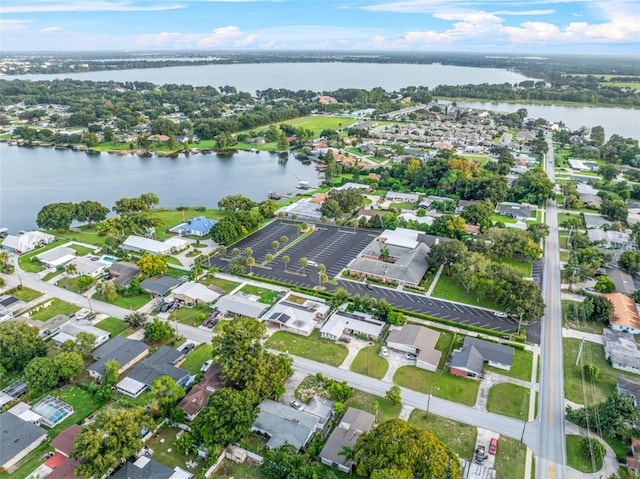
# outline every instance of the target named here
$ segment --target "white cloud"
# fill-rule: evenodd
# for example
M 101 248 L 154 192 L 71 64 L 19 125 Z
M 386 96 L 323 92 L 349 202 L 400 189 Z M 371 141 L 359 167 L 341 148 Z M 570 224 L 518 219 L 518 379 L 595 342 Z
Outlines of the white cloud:
M 536 16 L 553 14 L 555 13 L 555 9 L 542 9 L 538 10 L 519 11 L 515 10 L 502 10 L 491 12 L 496 15 L 519 16 Z
M 1 9 L 3 14 L 27 13 L 79 12 L 116 11 L 155 11 L 172 10 L 184 8 L 184 5 L 162 3 L 150 4 L 139 4 L 129 1 L 112 2 L 108 1 L 97 1 L 80 0 L 76 1 L 69 1 L 64 3 L 42 2 L 31 4 L 23 4 L 12 6 L 5 6 Z
M 53 26 L 49 27 L 42 28 L 41 27 L 40 32 L 45 33 L 49 33 L 61 31 L 62 29 L 61 27 Z
M 0 32 L 21 31 L 27 29 L 27 24 L 31 21 L 25 20 L 12 20 L 8 19 L 0 18 Z
M 237 39 L 242 33 L 238 27 L 234 26 L 227 26 L 214 29 L 212 33 L 206 36 L 199 41 L 198 44 L 199 47 L 210 46 L 218 46 L 225 43 L 231 39 Z

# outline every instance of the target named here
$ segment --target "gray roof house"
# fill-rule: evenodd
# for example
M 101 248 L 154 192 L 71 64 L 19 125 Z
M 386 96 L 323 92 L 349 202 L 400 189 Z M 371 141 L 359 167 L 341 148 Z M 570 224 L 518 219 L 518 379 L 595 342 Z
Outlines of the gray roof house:
M 340 424 L 333 430 L 319 456 L 322 462 L 327 465 L 338 469 L 346 473 L 350 472 L 354 462 L 351 459 L 347 460 L 340 453 L 344 445 L 353 448 L 358 439 L 362 434 L 367 432 L 372 428 L 376 417 L 369 413 L 356 408 L 351 407 L 346 411 Z
M 148 354 L 149 348 L 146 344 L 141 341 L 125 338 L 121 336 L 116 337 L 93 351 L 92 355 L 97 361 L 87 368 L 91 376 L 98 380 L 102 377 L 106 362 L 110 359 L 115 359 L 120 364 L 119 375 Z
M 399 329 L 391 330 L 387 338 L 387 345 L 389 348 L 414 354 L 416 354 L 416 367 L 432 371 L 436 371 L 441 357 L 441 352 L 436 349 L 436 345 L 440 335 L 440 333 L 428 328 L 416 325 L 406 324 Z
M 498 213 L 502 215 L 511 217 L 515 220 L 525 221 L 531 218 L 531 213 L 537 211 L 537 207 L 535 206 L 525 204 L 504 202 L 498 206 Z
M 616 288 L 615 291 L 620 292 L 627 295 L 631 295 L 635 290 L 635 285 L 632 276 L 628 273 L 620 269 L 616 268 L 606 268 L 606 273 L 609 277 L 614 283 Z
M 602 228 L 606 225 L 611 226 L 613 223 L 602 216 L 598 214 L 584 212 L 583 215 L 585 225 L 587 229 L 598 228 Z
M 365 276 L 386 281 L 396 281 L 401 284 L 418 285 L 424 276 L 428 268 L 426 259 L 431 249 L 425 244 L 420 242 L 412 249 L 400 247 L 388 246 L 378 242 L 373 242 L 369 249 L 374 248 L 374 243 L 379 247 L 386 247 L 391 256 L 395 257 L 395 262 L 391 263 L 380 260 L 369 255 L 365 256 L 356 257 L 348 264 L 347 268 L 354 273 L 359 273 Z
M 116 472 L 111 475 L 111 479 L 188 479 L 192 477 L 192 474 L 178 467 L 173 469 L 154 460 L 148 457 L 143 455 L 134 462 L 124 462 Z
M 232 295 L 226 295 L 220 298 L 215 304 L 220 311 L 240 316 L 247 316 L 253 318 L 258 318 L 264 314 L 269 307 L 269 305 L 253 299 L 248 295 L 240 292 Z
M 182 352 L 170 347 L 162 347 L 152 355 L 135 365 L 123 380 L 116 385 L 116 389 L 123 394 L 134 398 L 138 396 L 145 390 L 150 387 L 155 380 L 162 376 L 169 376 L 179 385 L 183 386 L 188 382 L 189 376 L 189 372 L 174 365 L 185 356 Z
M 501 369 L 510 370 L 514 358 L 515 352 L 514 348 L 500 344 L 476 338 L 469 337 L 465 337 L 463 347 L 459 350 L 454 352 L 450 365 L 450 373 L 466 377 L 478 377 L 482 372 L 484 364 Z
M 297 450 L 301 449 L 308 441 L 315 430 L 317 422 L 317 418 L 305 412 L 299 411 L 289 406 L 268 399 L 264 399 L 259 406 L 260 411 L 256 420 L 253 424 L 251 430 L 270 436 L 266 446 L 273 449 L 281 446 L 286 443 L 293 445 Z
M 43 429 L 30 422 L 25 421 L 9 412 L 0 413 L 0 470 L 11 472 L 15 469 L 21 459 L 32 451 L 46 439 L 48 433 Z
M 132 279 L 140 273 L 139 268 L 134 263 L 123 261 L 119 261 L 112 264 L 108 269 L 109 273 L 112 277 L 112 283 L 125 287 L 127 287 Z
M 181 280 L 168 276 L 161 276 L 157 278 L 148 278 L 140 282 L 140 287 L 148 292 L 159 296 L 163 296 L 181 283 Z
M 603 332 L 603 338 L 605 358 L 611 361 L 612 367 L 618 369 L 635 373 L 640 373 L 640 353 L 635 342 L 634 334 L 613 330 L 605 328 Z
M 640 381 L 633 381 L 629 379 L 622 377 L 617 377 L 617 391 L 622 395 L 631 398 L 636 406 L 640 406 Z

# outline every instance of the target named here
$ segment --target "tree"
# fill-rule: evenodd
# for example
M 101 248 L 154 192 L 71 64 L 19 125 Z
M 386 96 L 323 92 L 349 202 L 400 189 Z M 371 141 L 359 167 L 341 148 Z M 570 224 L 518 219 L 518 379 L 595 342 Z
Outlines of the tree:
M 323 282 L 327 282 L 326 281 L 322 281 L 322 276 L 326 277 L 326 266 L 323 264 L 318 264 L 317 267 L 318 277 L 320 285 L 322 285 Z
M 144 278 L 148 278 L 157 275 L 166 273 L 168 270 L 168 265 L 165 259 L 160 255 L 154 255 L 147 253 L 145 253 L 136 264 L 140 270 L 141 276 Z
M 628 215 L 628 208 L 625 201 L 617 195 L 611 194 L 603 198 L 601 210 L 602 214 L 612 221 L 626 222 Z
M 74 345 L 74 351 L 76 352 L 84 359 L 88 358 L 95 346 L 96 337 L 92 333 L 80 332 L 77 336 Z
M 616 286 L 612 279 L 606 275 L 602 275 L 597 277 L 596 281 L 595 290 L 601 293 L 609 293 L 615 291 Z
M 453 240 L 451 241 L 441 241 L 432 247 L 427 258 L 427 261 L 430 267 L 438 267 L 442 265 L 446 267 L 446 275 L 451 277 L 451 266 L 462 256 L 468 252 L 468 250 L 465 244 L 458 240 Z
M 148 317 L 145 313 L 134 311 L 124 317 L 125 322 L 127 322 L 131 328 L 135 328 L 143 325 L 148 321 Z
M 349 301 L 351 297 L 349 293 L 346 289 L 342 287 L 338 287 L 335 292 L 333 296 L 329 301 L 329 305 L 334 309 Z
M 265 218 L 270 218 L 274 216 L 275 212 L 278 208 L 278 204 L 276 200 L 268 199 L 263 201 L 259 204 L 258 209 L 259 213 Z
M 274 257 L 271 253 L 267 253 L 264 258 L 264 261 L 267 266 L 269 266 L 273 260 L 274 258 Z
M 590 137 L 591 142 L 597 147 L 600 148 L 604 144 L 605 140 L 605 131 L 603 127 L 598 125 L 591 128 Z
M 245 250 L 244 255 L 248 257 L 253 256 L 253 249 L 250 247 L 246 247 Z
M 464 219 L 457 215 L 449 214 L 445 214 L 436 218 L 428 231 L 433 235 L 456 239 L 462 239 L 466 234 Z
M 52 389 L 58 382 L 60 378 L 56 363 L 53 359 L 45 357 L 34 357 L 29 363 L 24 370 L 23 374 L 23 378 L 28 387 L 29 393 L 32 397 L 36 397 Z
M 275 240 L 273 242 L 272 240 L 271 246 L 274 250 L 276 253 L 280 247 L 280 245 L 279 241 Z
M 104 221 L 110 210 L 97 201 L 83 201 L 75 205 L 75 220 L 82 222 L 86 222 L 90 229 L 94 222 Z
M 259 468 L 262 475 L 270 479 L 313 479 L 317 477 L 316 466 L 307 463 L 309 458 L 298 452 L 294 445 L 287 443 L 279 447 L 267 450 L 263 457 L 263 461 Z
M 96 294 L 103 297 L 107 301 L 113 301 L 118 298 L 118 293 L 114 283 L 111 280 L 107 281 L 99 282 L 96 287 Z
M 527 231 L 531 237 L 534 242 L 538 243 L 546 237 L 547 237 L 549 233 L 549 228 L 547 224 L 541 223 L 528 223 L 527 227 Z
M 255 207 L 256 203 L 252 200 L 248 198 L 241 194 L 227 196 L 218 201 L 218 208 L 226 210 L 232 212 L 244 211 L 248 211 Z
M 615 165 L 610 164 L 606 164 L 599 167 L 598 173 L 602 176 L 604 182 L 607 183 L 611 181 L 618 176 L 619 172 L 620 172 L 619 168 Z
M 596 295 L 590 295 L 585 301 L 590 303 L 591 307 L 591 313 L 588 318 L 591 321 L 608 324 L 610 317 L 614 310 L 613 303 L 609 299 L 604 296 Z
M 509 197 L 511 201 L 521 202 L 522 201 L 533 204 L 540 204 L 547 200 L 555 197 L 554 186 L 544 171 L 537 169 L 532 169 L 521 175 L 520 175 L 509 190 Z
M 83 359 L 81 355 L 76 352 L 59 352 L 54 359 L 54 365 L 56 368 L 60 379 L 67 380 L 78 376 L 84 371 Z
M 615 389 L 605 401 L 598 404 L 576 409 L 569 406 L 566 409 L 566 419 L 583 427 L 598 425 L 598 430 L 602 435 L 620 438 L 628 438 L 631 431 L 631 424 L 635 423 L 640 417 L 640 409 L 635 406 L 633 400 L 628 397 L 622 395 Z
M 256 263 L 254 258 L 250 256 L 246 258 L 246 264 L 249 268 L 250 270 L 250 274 L 254 273 L 253 272 L 253 267 Z
M 67 264 L 64 268 L 66 274 L 71 275 L 75 274 L 78 270 L 77 266 L 76 264 L 70 263 L 71 264 Z
M 96 416 L 93 421 L 83 427 L 80 433 L 74 440 L 75 451 L 72 456 L 79 460 L 74 473 L 84 478 L 101 477 L 110 470 L 116 468 L 124 461 L 132 457 L 142 448 L 143 444 L 141 431 L 149 431 L 155 423 L 143 407 L 134 407 L 132 408 L 110 409 L 102 409 Z
M 285 235 L 282 235 L 280 239 L 280 241 L 281 245 L 285 246 L 289 242 L 289 238 Z
M 96 396 L 98 399 L 105 402 L 111 398 L 113 386 L 116 384 L 119 375 L 120 365 L 118 361 L 114 359 L 110 359 L 105 362 L 104 375 L 103 373 L 101 380 L 101 388 L 97 391 Z
M 388 315 L 387 316 L 387 322 L 390 324 L 397 326 L 401 326 L 406 323 L 407 319 L 406 315 L 405 314 L 398 311 L 390 311 Z
M 216 391 L 209 397 L 208 406 L 204 408 L 193 423 L 192 430 L 195 439 L 202 442 L 209 448 L 219 445 L 224 446 L 238 441 L 247 434 L 258 414 L 250 391 L 240 391 L 229 388 L 223 388 Z
M 484 230 L 492 226 L 492 222 L 491 217 L 494 213 L 494 204 L 489 199 L 467 206 L 461 211 L 461 215 L 467 223 L 480 226 L 480 230 Z
M 281 260 L 284 265 L 285 272 L 286 270 L 287 272 L 287 268 L 289 261 L 290 263 L 290 257 L 287 255 L 283 255 L 285 256 L 282 256 Z
M 72 203 L 53 203 L 43 206 L 37 215 L 36 224 L 41 228 L 51 230 L 63 231 L 68 230 L 76 214 L 76 206 Z
M 0 324 L 0 364 L 6 371 L 19 372 L 23 370 L 32 359 L 36 357 L 45 356 L 47 352 L 47 346 L 43 339 L 38 335 L 37 329 L 32 327 L 25 323 L 18 321 L 5 321 Z
M 356 473 L 364 477 L 410 479 L 414 477 L 437 479 L 461 479 L 461 469 L 459 457 L 429 431 L 418 429 L 401 419 L 393 419 L 379 425 L 367 433 L 361 435 L 354 447 L 354 459 L 356 466 Z
M 587 381 L 595 381 L 599 378 L 600 372 L 600 371 L 597 365 L 593 363 L 588 363 L 590 364 L 585 364 L 582 369 L 583 369 L 583 373 L 584 377 Z
M 303 273 L 303 275 L 306 274 L 306 268 L 309 262 L 309 260 L 305 257 L 301 257 L 299 260 L 299 264 L 302 269 Z
M 401 404 L 401 391 L 399 387 L 400 386 L 394 385 L 386 392 L 385 397 L 391 401 L 394 405 L 398 405 Z
M 151 387 L 151 395 L 158 408 L 159 413 L 163 417 L 168 417 L 171 410 L 175 405 L 179 401 L 185 396 L 185 392 L 184 388 L 177 384 L 174 379 L 165 375 L 154 380 Z
M 145 339 L 152 342 L 158 342 L 163 341 L 170 338 L 174 335 L 174 331 L 171 325 L 168 323 L 161 321 L 156 317 L 150 322 L 145 323 L 144 338 Z
M 462 285 L 465 290 L 465 294 L 470 294 L 470 291 L 476 286 L 483 275 L 485 275 L 489 268 L 490 262 L 486 257 L 478 253 L 472 252 L 468 252 L 461 257 L 453 266 L 453 277 L 458 283 Z
M 618 266 L 633 275 L 640 272 L 640 254 L 631 250 L 625 250 L 620 256 L 618 262 Z
M 593 437 L 582 437 L 579 441 L 579 450 L 583 457 L 588 461 L 597 465 L 601 464 L 606 452 L 605 448 L 597 438 Z M 594 473 L 595 471 L 598 469 L 594 469 Z

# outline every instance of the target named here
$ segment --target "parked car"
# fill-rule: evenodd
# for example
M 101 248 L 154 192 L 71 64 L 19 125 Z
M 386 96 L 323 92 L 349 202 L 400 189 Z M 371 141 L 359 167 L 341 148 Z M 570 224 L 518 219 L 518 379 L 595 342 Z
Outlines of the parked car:
M 350 338 L 346 336 L 343 337 L 339 339 L 341 340 L 341 341 L 345 343 L 349 343 L 351 342 L 351 338 Z
M 488 456 L 485 453 L 485 447 L 482 445 L 478 445 L 475 450 L 474 459 L 476 463 L 481 464 L 486 460 Z
M 290 406 L 299 411 L 304 411 L 304 405 L 299 402 L 300 401 L 295 400 L 290 403 Z
M 205 372 L 210 368 L 214 360 L 210 359 L 206 361 L 205 362 L 201 368 L 200 371 L 204 373 Z
M 496 317 L 502 318 L 506 318 L 509 316 L 506 313 L 498 311 L 496 311 L 492 314 Z
M 193 343 L 188 343 L 184 345 L 182 349 L 182 353 L 186 355 L 187 354 L 188 354 L 195 349 L 195 344 Z
M 496 438 L 492 438 L 490 442 L 489 451 L 489 453 L 494 455 L 497 454 L 498 444 L 498 439 Z
M 369 290 L 373 290 L 373 286 L 367 283 L 366 286 L 367 289 Z
M 388 348 L 383 346 L 381 349 L 380 354 L 384 357 L 388 357 L 389 355 Z
M 411 360 L 416 360 L 417 358 L 417 356 L 415 354 L 411 353 L 407 353 L 405 356 L 406 359 Z

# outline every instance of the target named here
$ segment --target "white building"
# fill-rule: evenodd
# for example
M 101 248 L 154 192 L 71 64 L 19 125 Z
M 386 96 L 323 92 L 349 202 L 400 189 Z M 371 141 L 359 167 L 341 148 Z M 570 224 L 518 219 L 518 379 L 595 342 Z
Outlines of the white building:
M 338 310 L 333 313 L 321 328 L 320 332 L 322 338 L 328 339 L 336 341 L 344 334 L 355 335 L 362 335 L 370 339 L 376 339 L 380 337 L 385 323 L 374 319 L 371 315 L 362 312 L 350 313 Z
M 174 237 L 169 238 L 163 242 L 156 240 L 133 235 L 131 235 L 122 243 L 121 247 L 124 249 L 136 252 L 145 253 L 149 253 L 153 255 L 168 255 L 174 252 L 183 250 L 188 246 L 188 242 L 182 239 Z
M 20 254 L 26 253 L 32 251 L 38 247 L 55 242 L 55 237 L 52 235 L 38 231 L 30 231 L 17 235 L 8 235 L 3 241 L 1 245 L 3 249 L 11 251 Z

